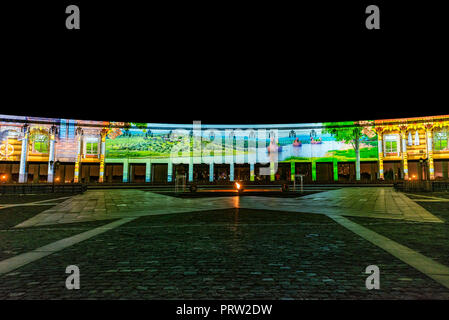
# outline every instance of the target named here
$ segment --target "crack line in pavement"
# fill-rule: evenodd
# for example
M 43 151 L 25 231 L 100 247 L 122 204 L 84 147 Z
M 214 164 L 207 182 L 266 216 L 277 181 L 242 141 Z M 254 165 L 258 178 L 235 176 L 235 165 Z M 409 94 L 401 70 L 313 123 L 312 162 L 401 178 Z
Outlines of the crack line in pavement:
M 424 199 L 437 200 L 443 202 L 448 202 L 449 200 L 449 198 L 444 198 L 433 196 L 420 195 L 418 194 L 405 193 L 405 195 L 415 197 L 425 198 L 423 199 L 410 198 L 414 201 L 425 201 Z
M 18 255 L 0 262 L 0 275 L 10 272 L 18 268 L 42 258 L 71 246 L 105 232 L 118 227 L 137 218 L 138 217 L 131 217 L 129 218 L 124 218 L 96 228 L 87 231 L 67 238 L 62 239 L 41 247 L 29 252 Z
M 380 248 L 386 251 L 395 257 L 416 269 L 434 280 L 449 289 L 449 267 L 441 264 L 415 251 L 392 240 L 366 228 L 342 216 L 329 215 L 329 217 L 344 227 Z
M 140 226 L 128 226 L 123 228 L 130 229 L 138 229 L 161 228 L 166 228 L 189 227 L 220 227 L 235 226 L 235 223 L 224 223 L 222 224 L 208 224 L 176 225 L 162 225 Z M 322 224 L 314 223 L 305 223 L 283 224 L 273 224 L 265 223 L 261 224 L 249 223 L 239 224 L 239 226 L 274 226 L 327 226 L 333 226 L 333 223 L 320 223 Z M 27 229 L 34 231 L 57 231 L 78 230 L 82 230 L 86 229 L 82 227 L 78 228 L 44 228 L 32 227 L 32 229 Z M 13 232 L 23 232 L 28 230 L 21 228 L 17 228 L 15 229 L 0 229 L 0 233 Z
M 412 199 L 416 202 L 449 202 L 449 200 L 447 199 L 443 200 L 435 199 Z
M 62 197 L 49 199 L 37 201 L 22 203 L 0 204 L 0 209 L 2 209 L 20 206 L 29 206 L 48 205 L 55 205 L 60 204 L 59 202 L 55 203 L 48 203 L 48 201 L 53 201 L 58 200 L 71 198 L 71 196 L 65 196 L 67 197 Z

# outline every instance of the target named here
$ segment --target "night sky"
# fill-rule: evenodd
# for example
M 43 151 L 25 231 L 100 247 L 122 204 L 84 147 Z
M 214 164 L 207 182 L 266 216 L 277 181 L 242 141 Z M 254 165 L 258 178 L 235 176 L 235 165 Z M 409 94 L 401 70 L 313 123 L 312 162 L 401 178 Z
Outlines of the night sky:
M 96 5 L 89 2 L 71 1 L 80 5 L 82 19 L 80 32 L 75 33 L 64 29 L 64 1 L 50 2 L 38 6 L 27 3 L 28 9 L 12 4 L 2 22 L 9 31 L 4 34 L 4 62 L 1 113 L 82 119 L 148 122 L 189 123 L 194 120 L 210 123 L 289 123 L 375 119 L 447 114 L 447 50 L 444 44 L 443 20 L 427 14 L 438 14 L 439 10 L 377 1 L 381 8 L 381 30 L 375 34 L 364 29 L 364 1 L 322 2 L 305 3 L 298 7 L 262 4 L 246 5 L 219 4 L 211 5 L 133 5 L 110 1 Z

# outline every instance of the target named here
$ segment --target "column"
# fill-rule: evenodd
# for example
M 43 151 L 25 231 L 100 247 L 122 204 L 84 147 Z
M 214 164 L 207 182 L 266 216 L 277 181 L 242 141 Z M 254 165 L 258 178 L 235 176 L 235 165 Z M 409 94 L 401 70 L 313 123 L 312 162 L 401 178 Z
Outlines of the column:
M 379 157 L 378 161 L 379 167 L 379 178 L 380 180 L 384 180 L 383 160 L 383 139 L 382 132 L 379 132 L 378 135 L 378 153 Z
M 101 136 L 100 155 L 100 167 L 99 178 L 99 182 L 102 183 L 104 182 L 104 177 L 105 159 L 105 142 L 106 138 L 107 130 L 102 130 L 101 132 Z
M 314 160 L 312 160 L 312 181 L 316 181 L 317 180 L 316 171 L 316 161 Z
M 338 181 L 338 163 L 336 159 L 333 159 L 333 179 L 334 181 Z
M 230 181 L 234 181 L 234 162 L 231 162 L 230 165 Z
M 356 154 L 355 169 L 356 177 L 356 181 L 360 181 L 361 179 L 361 169 L 360 152 L 360 142 L 358 137 L 355 141 L 356 148 L 357 150 Z
M 189 182 L 193 182 L 193 159 L 194 158 L 190 157 L 188 171 L 188 180 Z
M 250 163 L 250 181 L 255 181 L 255 165 L 254 163 Z
M 78 127 L 76 130 L 77 146 L 77 151 L 75 163 L 74 176 L 74 183 L 78 183 L 79 181 L 79 172 L 81 157 L 81 147 L 83 131 L 82 128 Z
M 29 129 L 27 125 L 24 125 L 22 129 L 24 134 L 23 137 L 21 150 L 21 154 L 19 172 L 19 183 L 26 183 L 27 181 L 27 173 L 26 169 L 28 145 Z
M 129 170 L 129 165 L 128 161 L 124 161 L 123 164 L 123 175 L 122 179 L 123 183 L 127 183 L 128 182 Z
M 433 141 L 432 130 L 432 126 L 430 126 L 426 128 L 427 136 L 427 144 L 428 160 L 429 166 L 430 180 L 434 180 L 435 179 L 434 170 L 433 148 Z
M 168 182 L 172 182 L 173 166 L 172 162 L 170 161 L 169 160 L 168 165 L 167 181 Z
M 133 183 L 134 181 L 135 165 L 132 163 L 128 163 L 128 181 L 129 183 Z
M 409 180 L 408 169 L 408 164 L 407 145 L 407 141 L 406 130 L 404 130 L 401 132 L 402 142 L 402 156 L 403 166 L 404 180 Z
M 291 180 L 292 182 L 295 181 L 295 162 L 291 161 L 293 162 L 290 162 Z
M 55 140 L 56 128 L 57 127 L 53 126 L 50 129 L 49 135 L 50 141 L 49 159 L 48 166 L 48 171 L 47 182 L 52 183 L 54 179 L 54 172 L 55 152 Z
M 209 182 L 213 182 L 214 178 L 214 164 L 212 161 L 209 165 Z
M 149 183 L 150 181 L 151 183 L 151 162 L 147 161 L 149 162 L 146 162 L 146 167 L 145 178 L 145 182 Z

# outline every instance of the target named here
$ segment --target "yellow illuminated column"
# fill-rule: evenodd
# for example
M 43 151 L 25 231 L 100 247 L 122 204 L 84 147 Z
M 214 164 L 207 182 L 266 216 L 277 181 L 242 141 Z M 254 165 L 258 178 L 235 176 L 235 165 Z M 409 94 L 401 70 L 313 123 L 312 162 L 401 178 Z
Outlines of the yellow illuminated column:
M 100 167 L 99 178 L 99 182 L 102 183 L 104 182 L 104 176 L 105 158 L 105 143 L 107 130 L 102 130 L 101 133 L 101 138 L 100 157 Z
M 402 130 L 401 132 L 402 144 L 402 156 L 403 164 L 404 180 L 408 180 L 409 179 L 408 170 L 408 165 L 407 146 L 407 141 L 406 130 Z
M 77 150 L 75 166 L 74 177 L 74 182 L 77 183 L 79 182 L 79 169 L 81 158 L 81 145 L 82 137 L 83 133 L 81 128 L 77 128 L 76 132 L 77 144 Z
M 379 170 L 379 179 L 383 180 L 384 179 L 383 156 L 383 137 L 382 130 L 378 130 L 378 154 L 379 160 L 378 158 Z
M 435 179 L 434 170 L 433 151 L 433 143 L 432 128 L 433 126 L 429 124 L 429 125 L 426 126 L 427 138 L 427 146 L 428 160 L 429 166 L 430 180 L 434 180 Z

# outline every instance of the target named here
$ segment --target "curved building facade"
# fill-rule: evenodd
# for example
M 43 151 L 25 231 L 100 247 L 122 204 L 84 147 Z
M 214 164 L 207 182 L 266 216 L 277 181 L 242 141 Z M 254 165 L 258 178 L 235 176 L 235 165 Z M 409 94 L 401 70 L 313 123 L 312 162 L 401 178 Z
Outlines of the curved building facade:
M 205 183 L 216 183 L 239 180 L 257 183 L 262 182 L 290 181 L 301 175 L 306 182 L 334 182 L 357 181 L 372 182 L 380 180 L 429 180 L 448 179 L 449 151 L 449 115 L 431 117 L 303 124 L 242 125 L 165 124 L 76 120 L 0 115 L 0 175 L 2 183 L 77 183 L 172 183 L 180 179 L 190 182 Z

